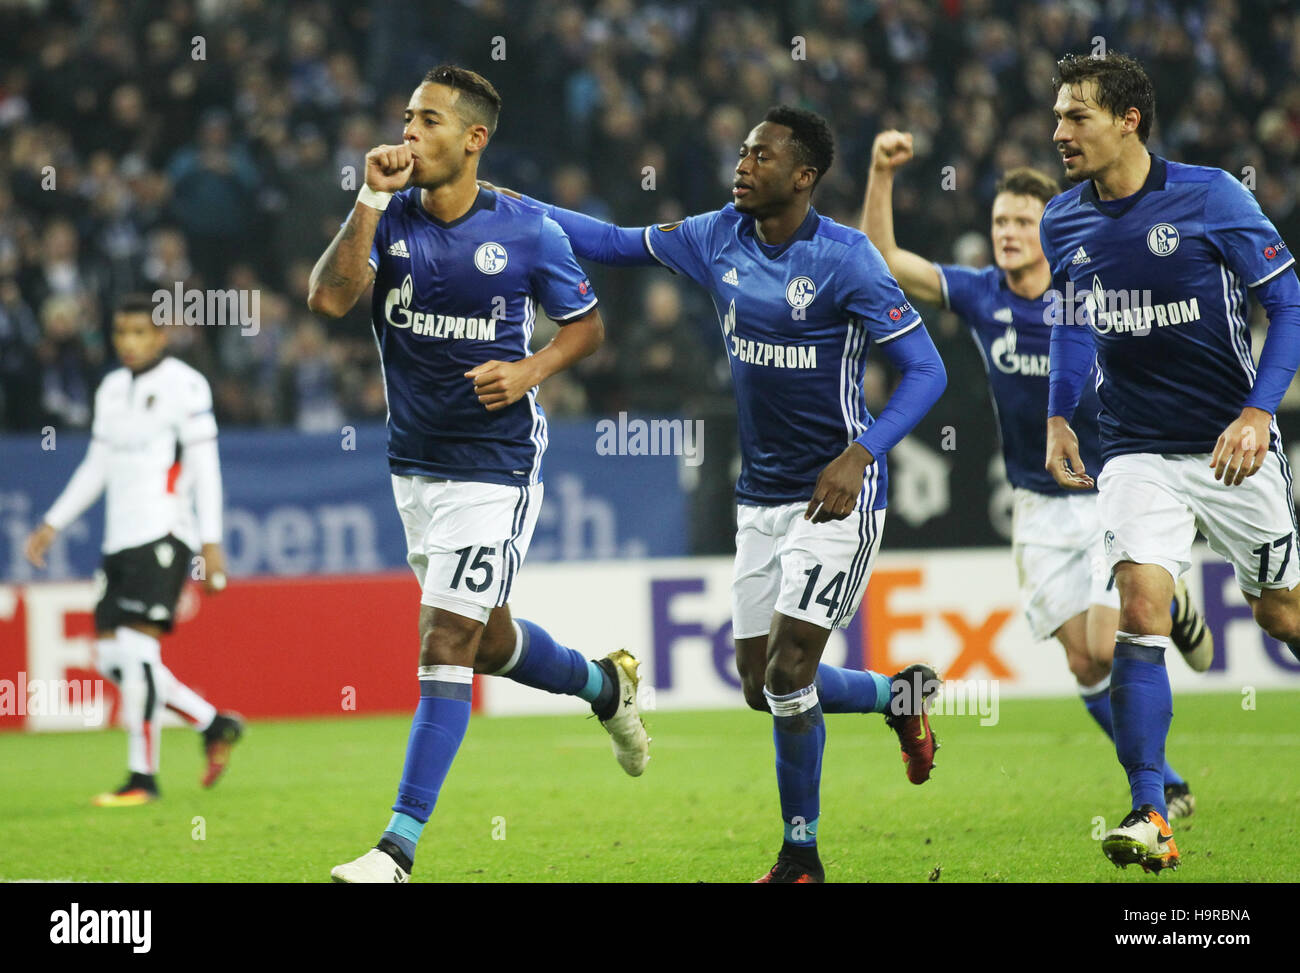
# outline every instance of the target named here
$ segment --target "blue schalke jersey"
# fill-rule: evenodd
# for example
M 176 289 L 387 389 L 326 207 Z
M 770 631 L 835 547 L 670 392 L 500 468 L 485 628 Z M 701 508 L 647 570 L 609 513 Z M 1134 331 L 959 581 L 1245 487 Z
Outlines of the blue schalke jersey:
M 482 189 L 467 214 L 448 224 L 432 216 L 420 204 L 419 188 L 397 192 L 380 218 L 369 260 L 376 273 L 372 304 L 372 322 L 380 350 L 388 407 L 388 457 L 392 473 L 513 485 L 539 483 L 547 435 L 546 419 L 533 389 L 508 408 L 490 413 L 478 400 L 466 372 L 489 360 L 516 361 L 528 356 L 538 305 L 560 325 L 589 313 L 597 302 L 589 281 L 574 257 L 567 236 L 553 220 L 516 201 Z
M 1054 286 L 1065 295 L 1065 320 L 1090 326 L 1100 368 L 1101 433 L 1104 459 L 1127 453 L 1211 453 L 1221 432 L 1239 416 L 1257 376 L 1247 321 L 1247 289 L 1263 284 L 1293 264 L 1292 255 L 1249 191 L 1224 170 L 1174 163 L 1152 155 L 1150 175 L 1138 193 L 1117 201 L 1100 201 L 1090 180 L 1048 202 L 1039 231 L 1054 277 Z M 1275 422 L 1270 445 L 1278 447 Z
M 810 211 L 795 233 L 780 246 L 766 246 L 755 236 L 754 219 L 729 204 L 721 210 L 645 229 L 644 242 L 650 253 L 665 266 L 694 280 L 709 292 L 721 324 L 737 401 L 742 467 L 735 494 L 741 504 L 774 505 L 809 500 L 823 468 L 872 425 L 863 394 L 865 359 L 871 344 L 891 341 L 921 325 L 921 317 L 908 303 L 879 253 L 863 234 Z M 887 457 L 878 455 L 866 475 L 875 479 L 875 509 L 887 505 Z
M 978 346 L 988 377 L 1009 482 L 1016 486 L 1051 496 L 1080 492 L 1060 487 L 1045 468 L 1051 326 L 1047 316 L 1049 302 L 1043 298 L 1030 300 L 1013 293 L 1006 284 L 1005 274 L 995 266 L 982 269 L 938 264 L 944 305 L 962 317 Z M 1080 454 L 1087 471 L 1095 476 L 1101 468 L 1098 421 L 1099 401 L 1090 381 L 1083 391 L 1071 425 L 1078 438 Z

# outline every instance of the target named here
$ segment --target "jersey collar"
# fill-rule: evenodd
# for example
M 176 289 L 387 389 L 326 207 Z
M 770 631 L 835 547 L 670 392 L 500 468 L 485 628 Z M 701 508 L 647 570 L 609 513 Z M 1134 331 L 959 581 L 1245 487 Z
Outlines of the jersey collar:
M 757 234 L 754 217 L 749 217 L 749 231 L 759 251 L 769 259 L 774 260 L 779 259 L 793 244 L 802 240 L 810 240 L 815 236 L 820 223 L 820 218 L 815 209 L 811 205 L 804 219 L 796 230 L 784 243 L 775 247 L 763 243 Z
M 1127 213 L 1149 192 L 1163 190 L 1166 182 L 1167 168 L 1164 160 L 1160 157 L 1150 154 L 1151 164 L 1148 176 L 1140 190 L 1134 194 L 1121 200 L 1101 201 L 1097 195 L 1094 182 L 1089 179 L 1081 192 L 1081 201 L 1090 204 L 1101 214 L 1114 219 L 1121 217 Z
M 165 351 L 162 355 L 156 360 L 145 368 L 137 372 L 127 369 L 132 381 L 134 381 L 152 373 L 171 356 Z
M 446 222 L 434 216 L 424 209 L 420 195 L 421 191 L 416 188 L 414 201 L 417 209 L 424 217 L 435 225 L 443 229 L 453 228 L 467 221 L 477 212 L 481 210 L 496 210 L 496 194 L 484 190 L 480 187 L 476 196 L 469 209 L 460 217 L 450 222 Z

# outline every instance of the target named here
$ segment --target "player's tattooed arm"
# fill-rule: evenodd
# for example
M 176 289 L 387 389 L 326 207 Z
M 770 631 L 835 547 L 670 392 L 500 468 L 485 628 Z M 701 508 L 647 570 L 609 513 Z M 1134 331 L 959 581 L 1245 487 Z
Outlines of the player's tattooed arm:
M 1092 489 L 1095 483 L 1088 474 L 1079 452 L 1079 440 L 1064 416 L 1050 416 L 1047 421 L 1047 452 L 1045 466 L 1059 485 L 1067 489 L 1081 490 Z
M 516 362 L 487 361 L 464 374 L 473 383 L 475 394 L 482 405 L 489 411 L 497 411 L 515 403 L 530 389 L 596 351 L 604 339 L 604 327 L 599 311 L 595 309 L 559 328 L 555 338 L 544 348 L 535 354 Z
M 917 254 L 899 247 L 895 240 L 892 205 L 893 180 L 896 170 L 912 158 L 912 134 L 887 130 L 877 135 L 874 141 L 860 228 L 885 259 L 891 273 L 911 299 L 938 305 L 942 303 L 942 287 L 939 273 L 932 262 Z
M 340 317 L 348 312 L 373 281 L 375 274 L 369 263 L 371 246 L 381 212 L 358 201 L 349 218 L 314 267 L 310 279 L 308 303 L 311 310 L 332 317 Z
M 308 304 L 313 311 L 338 318 L 347 313 L 374 280 L 375 274 L 369 263 L 370 251 L 383 209 L 358 199 L 350 216 L 313 269 L 310 281 Z M 376 194 L 391 194 L 405 188 L 414 170 L 414 160 L 409 145 L 378 145 L 365 155 L 365 185 L 372 203 Z

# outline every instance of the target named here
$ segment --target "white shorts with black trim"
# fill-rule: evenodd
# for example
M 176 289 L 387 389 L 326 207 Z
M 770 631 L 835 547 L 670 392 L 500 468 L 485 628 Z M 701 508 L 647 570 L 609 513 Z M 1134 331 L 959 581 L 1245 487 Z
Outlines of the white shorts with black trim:
M 1263 589 L 1290 589 L 1300 582 L 1300 565 L 1291 472 L 1285 457 L 1270 449 L 1260 469 L 1235 487 L 1215 480 L 1209 454 L 1124 454 L 1107 461 L 1098 480 L 1105 551 L 1109 568 L 1122 561 L 1160 565 L 1176 579 L 1191 567 L 1191 548 L 1197 529 L 1205 536 L 1212 550 L 1232 564 L 1240 589 L 1257 598 Z
M 543 484 L 514 486 L 475 482 L 442 480 L 416 476 L 392 475 L 392 483 L 396 505 L 404 527 L 410 564 L 422 588 L 421 603 L 486 623 L 492 608 L 507 604 L 513 582 L 525 558 L 542 504 Z
M 747 638 L 769 634 L 774 611 L 828 629 L 848 627 L 860 605 L 879 546 L 886 510 L 871 510 L 869 498 L 843 520 L 814 524 L 804 518 L 807 502 L 770 506 L 739 505 L 737 515 L 736 556 L 732 591 L 734 639 Z
M 1014 488 L 1013 549 L 1023 610 L 1035 640 L 1049 639 L 1065 622 L 1095 605 L 1119 609 L 1119 599 L 1104 554 L 1096 493 L 1050 496 L 1021 488 Z

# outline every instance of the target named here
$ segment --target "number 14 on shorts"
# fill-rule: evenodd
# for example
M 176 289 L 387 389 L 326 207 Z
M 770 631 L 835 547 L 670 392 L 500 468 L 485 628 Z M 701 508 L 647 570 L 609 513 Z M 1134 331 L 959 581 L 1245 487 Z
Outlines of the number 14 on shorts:
M 840 570 L 816 595 L 816 603 L 827 607 L 826 614 L 828 618 L 833 617 L 839 606 L 846 573 Z M 822 568 L 822 564 L 818 564 L 804 572 L 808 580 L 799 604 L 799 610 L 807 610 L 819 581 Z

